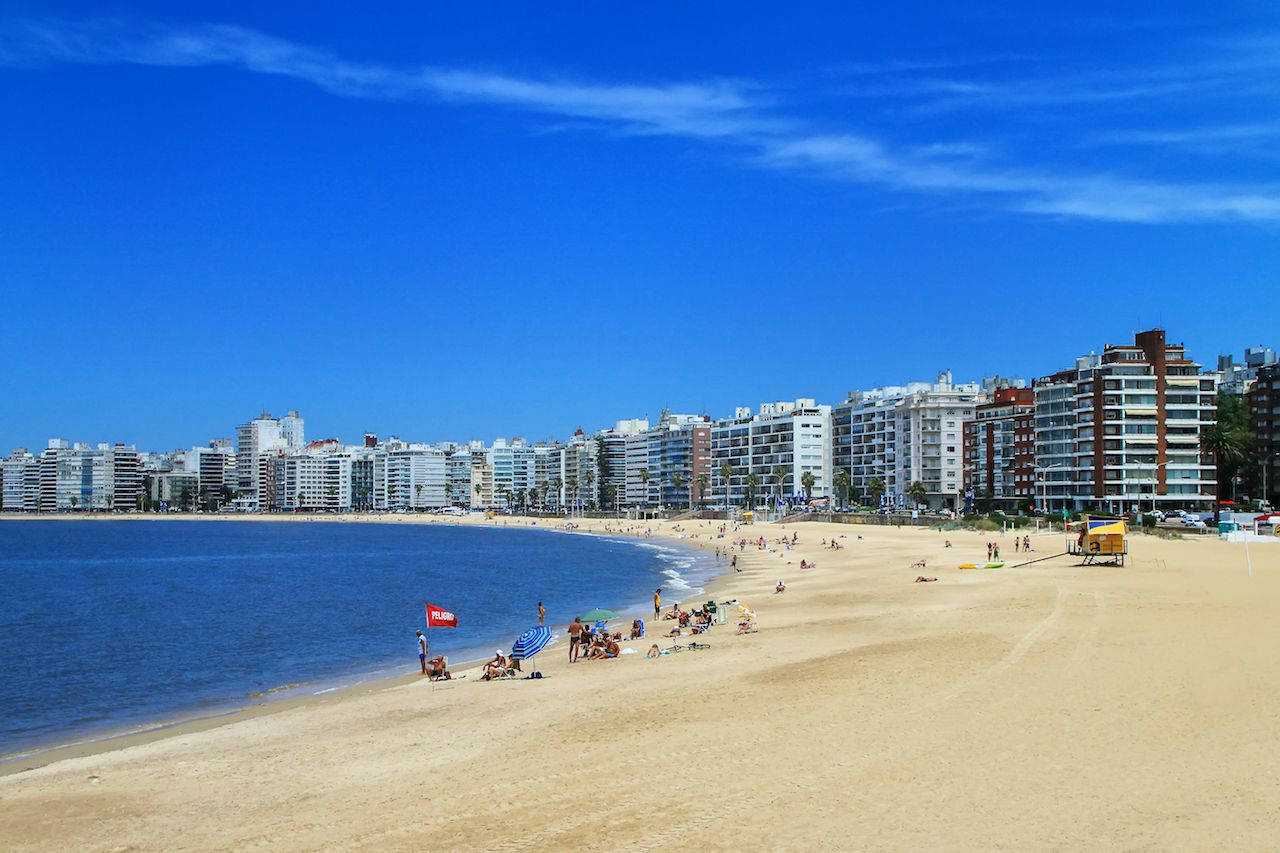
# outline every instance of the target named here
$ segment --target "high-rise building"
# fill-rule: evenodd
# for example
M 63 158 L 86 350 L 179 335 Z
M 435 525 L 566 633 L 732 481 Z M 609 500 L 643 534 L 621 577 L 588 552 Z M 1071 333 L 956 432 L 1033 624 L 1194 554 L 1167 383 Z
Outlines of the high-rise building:
M 992 400 L 976 405 L 974 419 L 964 422 L 965 495 L 971 491 L 978 502 L 990 501 L 994 507 L 1006 511 L 1016 511 L 1034 502 L 1035 468 L 1034 393 L 1029 387 L 995 387 L 991 388 Z
M 1137 334 L 1132 345 L 1107 345 L 1102 354 L 1083 357 L 1073 367 L 1035 381 L 1036 484 L 1046 510 L 1097 508 L 1116 514 L 1141 507 L 1207 509 L 1216 501 L 1216 471 L 1211 459 L 1200 454 L 1199 442 L 1202 432 L 1213 424 L 1216 414 L 1217 374 L 1201 372 L 1201 366 L 1187 358 L 1182 344 L 1167 344 L 1164 330 L 1155 329 Z
M 877 480 L 885 485 L 879 501 L 886 506 L 908 506 L 907 493 L 913 483 L 920 482 L 925 490 L 925 502 L 932 508 L 963 508 L 963 424 L 973 418 L 976 405 L 985 399 L 978 383 L 954 383 L 950 372 L 942 372 L 934 383 L 920 382 L 850 393 L 847 400 L 835 407 L 832 415 L 834 439 L 833 466 L 849 474 L 851 495 L 868 501 Z
M 36 511 L 39 507 L 39 491 L 40 459 L 25 448 L 15 448 L 10 455 L 0 466 L 0 509 L 7 511 Z
M 1253 485 L 1260 497 L 1275 506 L 1280 504 L 1280 364 L 1271 364 L 1258 369 L 1248 397 L 1251 430 L 1256 438 L 1251 461 Z
M 287 439 L 282 429 L 281 421 L 264 412 L 260 416 L 237 427 L 235 452 L 238 496 L 236 502 L 238 507 L 250 511 L 269 507 L 273 503 L 269 494 L 269 483 L 263 476 L 266 463 L 266 456 L 288 447 L 290 438 L 301 436 L 300 418 L 294 433 Z
M 613 428 L 601 431 L 594 436 L 597 447 L 597 454 L 599 482 L 598 487 L 602 508 L 614 509 L 625 504 L 627 496 L 627 446 L 630 439 L 649 430 L 648 419 L 619 420 Z
M 650 474 L 645 504 L 670 509 L 690 508 L 710 496 L 711 440 L 711 420 L 706 415 L 677 415 L 664 410 L 657 426 L 650 433 L 647 468 Z M 706 477 L 706 489 L 699 484 L 699 477 Z
M 1271 347 L 1256 346 L 1244 349 L 1244 363 L 1236 363 L 1232 355 L 1219 355 L 1217 365 L 1220 380 L 1219 385 L 1219 393 L 1240 396 L 1247 394 L 1257 377 L 1259 370 L 1278 363 L 1276 352 Z
M 754 493 L 756 505 L 771 504 L 780 497 L 783 502 L 790 504 L 813 498 L 830 496 L 832 479 L 832 424 L 831 407 L 808 399 L 762 404 L 754 415 L 746 407 L 738 407 L 733 417 L 716 421 L 710 428 L 711 451 L 709 460 L 712 479 L 711 491 L 721 504 L 727 489 L 729 504 L 743 504 Z M 733 466 L 732 474 L 726 484 L 722 471 L 726 464 Z M 780 467 L 784 472 L 781 482 L 775 482 L 774 469 Z M 810 478 L 813 485 L 806 490 L 805 484 Z
M 304 425 L 304 420 L 297 410 L 290 410 L 280 421 L 280 434 L 286 447 L 293 448 L 303 448 L 306 444 Z
M 409 444 L 392 437 L 384 442 L 373 458 L 374 507 L 383 510 L 420 510 L 437 509 L 447 505 L 444 486 L 447 478 L 446 456 L 440 449 L 421 444 Z
M 52 439 L 39 459 L 39 509 L 43 511 L 99 511 L 134 510 L 138 508 L 142 497 L 141 459 L 133 446 L 100 444 L 94 447 L 78 443 L 73 445 L 62 439 Z

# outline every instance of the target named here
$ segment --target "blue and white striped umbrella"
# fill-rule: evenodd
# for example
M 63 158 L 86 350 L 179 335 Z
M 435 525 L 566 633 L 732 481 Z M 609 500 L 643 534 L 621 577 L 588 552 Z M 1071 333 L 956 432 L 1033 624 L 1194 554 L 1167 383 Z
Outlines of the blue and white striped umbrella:
M 549 627 L 539 626 L 527 630 L 516 639 L 512 647 L 512 658 L 516 660 L 525 660 L 533 657 L 545 648 L 550 642 L 552 638 L 552 632 Z

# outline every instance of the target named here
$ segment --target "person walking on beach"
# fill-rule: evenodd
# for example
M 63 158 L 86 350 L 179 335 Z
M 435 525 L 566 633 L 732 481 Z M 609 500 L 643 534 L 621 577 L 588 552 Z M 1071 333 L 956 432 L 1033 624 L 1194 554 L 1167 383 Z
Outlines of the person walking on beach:
M 569 625 L 567 630 L 570 638 L 569 653 L 569 659 L 570 663 L 574 662 L 578 659 L 579 649 L 583 634 L 586 630 L 585 624 L 581 622 L 581 618 L 576 615 L 574 621 Z
M 731 561 L 731 566 L 735 571 L 735 572 L 739 571 L 737 563 L 737 554 L 733 554 Z
M 538 625 L 543 627 L 546 614 L 545 608 L 542 601 L 539 601 L 537 606 L 538 616 Z
M 655 590 L 653 599 L 654 607 L 654 618 L 656 619 L 660 616 L 661 610 L 661 587 Z
M 428 653 L 427 643 L 422 631 L 418 630 L 416 633 L 419 656 L 422 674 L 427 675 L 427 651 Z

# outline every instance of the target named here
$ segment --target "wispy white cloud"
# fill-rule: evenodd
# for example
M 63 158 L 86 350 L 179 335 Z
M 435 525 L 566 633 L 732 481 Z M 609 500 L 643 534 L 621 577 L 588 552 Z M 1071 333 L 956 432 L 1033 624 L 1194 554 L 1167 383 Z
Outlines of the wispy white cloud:
M 615 132 L 665 135 L 721 143 L 763 167 L 801 171 L 824 178 L 884 187 L 901 192 L 934 194 L 1024 213 L 1080 219 L 1143 223 L 1280 220 L 1280 189 L 1273 185 L 1242 189 L 1206 183 L 1155 182 L 1111 174 L 1069 174 L 1050 165 L 1016 166 L 999 159 L 988 146 L 960 138 L 900 145 L 862 133 L 832 132 L 784 115 L 768 89 L 744 80 L 717 80 L 660 84 L 605 83 L 550 77 L 538 79 L 484 71 L 431 66 L 403 67 L 344 59 L 332 53 L 237 26 L 209 25 L 178 28 L 114 24 L 0 23 L 0 65 L 35 66 L 52 63 L 129 64 L 163 67 L 221 66 L 301 81 L 341 97 L 485 104 L 541 116 L 558 125 L 586 125 Z M 1007 105 L 1050 102 L 1049 89 L 931 79 L 898 84 L 900 90 L 931 97 L 1000 100 Z M 1154 75 L 1123 88 L 1093 87 L 1092 98 L 1128 98 L 1195 85 L 1192 75 L 1162 81 Z M 1090 87 L 1078 81 L 1057 91 L 1056 98 L 1084 101 Z M 890 74 L 907 67 L 881 69 Z

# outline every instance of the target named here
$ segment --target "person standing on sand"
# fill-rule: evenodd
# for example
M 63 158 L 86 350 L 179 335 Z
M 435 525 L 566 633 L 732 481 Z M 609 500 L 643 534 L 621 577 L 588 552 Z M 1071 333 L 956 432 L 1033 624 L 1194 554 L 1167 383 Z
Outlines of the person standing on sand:
M 419 656 L 422 674 L 427 675 L 427 667 L 426 663 L 427 657 L 427 643 L 422 631 L 418 630 L 416 633 Z
M 538 625 L 543 627 L 546 614 L 545 608 L 542 601 L 539 601 L 537 606 L 538 616 Z
M 661 587 L 655 590 L 653 599 L 654 607 L 654 618 L 656 619 L 660 616 L 661 610 Z
M 736 572 L 740 571 L 737 564 L 737 554 L 733 554 L 731 561 L 731 567 Z
M 570 663 L 577 662 L 582 636 L 587 627 L 581 621 L 580 617 L 576 616 L 572 623 L 568 627 L 568 631 L 570 639 L 569 652 L 569 659 Z

